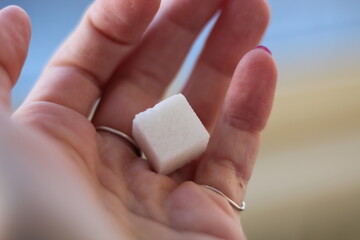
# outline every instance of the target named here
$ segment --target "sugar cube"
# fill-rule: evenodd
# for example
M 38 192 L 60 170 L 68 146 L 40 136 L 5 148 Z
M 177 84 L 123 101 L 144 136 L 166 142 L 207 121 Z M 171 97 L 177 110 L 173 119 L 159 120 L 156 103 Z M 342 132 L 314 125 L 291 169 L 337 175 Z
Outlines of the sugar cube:
M 157 104 L 152 108 L 147 109 L 147 110 L 136 115 L 133 121 L 133 126 L 132 133 L 136 142 L 144 153 L 150 164 L 155 171 L 162 174 L 168 174 L 183 166 L 201 155 L 206 149 L 209 139 L 209 134 L 186 99 L 182 94 L 177 94 Z

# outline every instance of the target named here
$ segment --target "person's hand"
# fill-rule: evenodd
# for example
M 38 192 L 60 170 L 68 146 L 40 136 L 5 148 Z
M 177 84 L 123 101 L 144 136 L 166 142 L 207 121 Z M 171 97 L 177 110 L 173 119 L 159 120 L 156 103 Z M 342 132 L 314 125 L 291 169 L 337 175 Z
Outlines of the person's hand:
M 244 200 L 244 193 L 255 162 L 260 133 L 264 127 L 271 109 L 276 80 L 276 67 L 271 55 L 262 48 L 256 48 L 268 24 L 269 14 L 268 6 L 264 0 L 211 0 L 164 0 L 159 11 L 160 0 L 97 0 L 87 11 L 79 26 L 54 56 L 26 101 L 10 119 L 1 116 L 1 163 L 8 168 L 8 181 L 16 185 L 16 191 L 26 209 L 36 215 L 45 230 L 54 234 L 62 228 L 75 235 L 91 239 L 245 239 L 238 214 L 223 197 L 200 185 L 205 184 L 217 188 L 239 204 Z M 220 16 L 200 56 L 190 77 L 182 91 L 203 123 L 212 134 L 207 150 L 201 158 L 168 176 L 160 175 L 153 172 L 146 161 L 136 156 L 131 147 L 119 137 L 105 132 L 96 132 L 94 126 L 108 126 L 131 135 L 132 120 L 136 114 L 160 101 L 166 89 L 176 74 L 196 37 L 207 22 L 220 9 Z M 10 91 L 19 75 L 26 55 L 30 34 L 29 20 L 23 12 L 14 6 L 0 11 L 0 93 L 2 105 L 9 109 Z M 98 97 L 102 99 L 91 122 L 87 117 Z M 57 224 L 51 224 L 51 231 L 45 227 L 50 221 Z

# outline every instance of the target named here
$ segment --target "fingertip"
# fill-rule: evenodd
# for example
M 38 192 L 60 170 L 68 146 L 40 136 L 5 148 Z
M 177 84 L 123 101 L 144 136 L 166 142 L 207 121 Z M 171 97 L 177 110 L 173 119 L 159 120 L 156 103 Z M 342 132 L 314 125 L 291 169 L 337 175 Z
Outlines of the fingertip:
M 30 40 L 31 32 L 31 23 L 30 18 L 26 11 L 22 8 L 18 6 L 14 5 L 10 5 L 0 10 L 0 16 L 4 16 L 4 17 L 9 19 L 13 24 L 15 26 L 17 26 L 23 35 L 28 41 Z
M 228 96 L 225 102 L 225 118 L 228 122 L 230 124 L 239 129 L 254 132 L 260 132 L 265 126 L 271 110 L 277 81 L 277 67 L 273 57 L 266 49 L 262 48 L 256 48 L 247 53 L 240 62 L 235 72 L 234 77 L 229 89 Z
M 262 45 L 260 45 L 255 48 L 257 49 L 261 49 L 267 52 L 271 55 L 272 55 L 272 52 L 266 47 Z
M 10 6 L 3 8 L 0 12 L 0 66 L 9 78 L 9 83 L 12 87 L 16 82 L 20 74 L 22 67 L 27 55 L 31 34 L 31 29 L 29 16 L 27 14 L 23 9 L 17 6 Z
M 248 53 L 249 54 L 250 62 L 252 62 L 255 67 L 261 68 L 268 73 L 268 79 L 271 80 L 271 79 L 275 81 L 277 80 L 277 67 L 272 51 L 267 47 L 263 45 L 260 45 Z
M 258 76 L 267 74 L 263 77 L 269 81 L 277 81 L 277 66 L 271 50 L 267 47 L 263 45 L 260 45 L 255 48 L 247 53 L 239 63 L 235 72 L 235 77 L 244 72 L 252 71 L 251 75 L 252 74 Z

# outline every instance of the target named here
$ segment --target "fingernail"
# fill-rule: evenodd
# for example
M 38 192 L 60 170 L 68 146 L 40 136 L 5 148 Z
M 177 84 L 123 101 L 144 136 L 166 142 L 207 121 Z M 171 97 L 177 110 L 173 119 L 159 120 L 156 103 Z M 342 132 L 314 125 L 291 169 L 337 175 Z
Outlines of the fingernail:
M 255 48 L 266 50 L 264 51 L 268 52 L 271 56 L 272 54 L 272 53 L 267 47 L 260 45 Z

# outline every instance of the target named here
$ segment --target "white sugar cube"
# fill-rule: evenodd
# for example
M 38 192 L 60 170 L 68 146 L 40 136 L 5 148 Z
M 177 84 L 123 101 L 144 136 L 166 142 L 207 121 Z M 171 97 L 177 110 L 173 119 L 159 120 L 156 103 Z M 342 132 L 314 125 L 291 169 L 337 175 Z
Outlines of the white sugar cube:
M 209 139 L 209 134 L 186 99 L 182 94 L 177 94 L 157 104 L 153 107 L 136 115 L 133 121 L 133 126 L 132 133 L 135 140 L 144 153 L 155 171 L 162 174 L 168 174 L 183 166 L 201 155 L 206 149 Z

